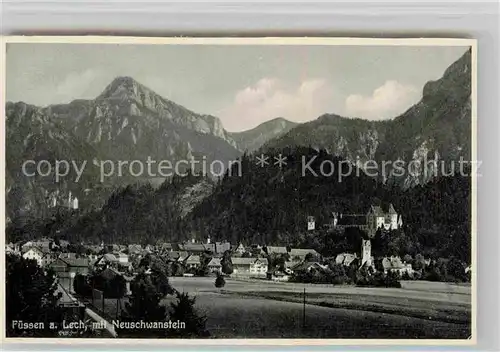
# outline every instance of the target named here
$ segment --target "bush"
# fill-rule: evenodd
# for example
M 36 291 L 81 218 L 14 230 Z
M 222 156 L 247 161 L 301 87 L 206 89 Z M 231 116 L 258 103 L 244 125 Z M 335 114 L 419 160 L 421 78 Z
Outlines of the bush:
M 220 288 L 225 286 L 225 282 L 224 278 L 222 274 L 218 273 L 215 282 L 215 287 Z
M 114 279 L 108 280 L 106 281 L 104 293 L 105 297 L 110 298 L 121 298 L 125 296 L 126 292 L 126 281 L 122 275 L 118 275 L 113 278 Z
M 207 266 L 202 266 L 198 268 L 197 268 L 194 274 L 195 276 L 204 277 L 208 276 L 209 274 L 209 270 Z
M 390 287 L 401 288 L 401 285 L 399 281 L 400 280 L 400 276 L 399 272 L 390 270 L 391 271 L 388 271 L 384 278 L 384 283 L 385 287 Z
M 157 289 L 150 276 L 141 272 L 134 279 L 131 284 L 131 289 L 132 293 L 129 299 L 121 316 L 121 320 L 127 322 L 137 322 L 141 321 L 148 322 L 164 322 L 168 320 L 167 311 L 166 307 L 160 303 L 163 296 Z M 162 329 L 136 328 L 126 328 L 117 328 L 117 332 L 120 337 L 149 338 L 162 338 L 167 337 L 168 330 Z
M 399 273 L 395 271 L 388 271 L 387 274 L 380 271 L 372 274 L 366 270 L 360 269 L 357 274 L 355 284 L 356 282 L 356 286 L 363 287 L 372 287 L 401 288 Z
M 185 324 L 185 328 L 176 330 L 169 330 L 169 337 L 184 338 L 209 337 L 210 334 L 206 328 L 206 323 L 207 317 L 198 313 L 194 307 L 195 305 L 195 298 L 191 298 L 187 293 L 183 293 L 177 292 L 177 302 L 172 302 L 170 306 L 172 310 L 170 314 L 170 321 L 180 321 Z
M 347 275 L 346 270 L 343 265 L 333 264 L 329 268 L 325 270 L 321 270 L 305 271 L 296 272 L 290 277 L 289 281 L 301 283 L 328 284 L 332 284 L 339 285 L 349 283 L 353 280 Z
M 92 294 L 92 289 L 88 282 L 87 278 L 88 277 L 81 274 L 77 274 L 74 279 L 73 284 L 73 289 L 75 293 L 84 297 L 90 297 Z
M 5 267 L 6 273 L 5 280 L 5 311 L 3 311 L 6 323 L 6 337 L 21 337 L 25 338 L 30 337 L 57 337 L 58 332 L 61 328 L 65 312 L 63 308 L 59 306 L 58 301 L 62 294 L 57 292 L 57 283 L 55 273 L 51 270 L 45 270 L 37 265 L 36 261 L 22 258 L 23 257 L 7 254 L 5 258 Z M 42 323 L 41 329 L 20 329 L 13 324 L 14 321 L 21 321 L 29 323 Z M 55 329 L 48 327 L 55 322 L 57 324 Z
M 435 262 L 428 266 L 423 274 L 423 279 L 430 281 L 453 282 L 466 282 L 471 280 L 465 272 L 466 264 L 455 257 L 451 257 L 450 259 L 440 258 Z
M 438 282 L 441 281 L 445 281 L 445 276 L 438 267 L 434 266 L 427 268 L 429 269 L 424 272 L 423 279 L 427 281 L 434 281 Z
M 404 280 L 411 280 L 413 279 L 412 276 L 411 277 L 407 271 L 406 271 L 401 275 L 401 279 Z
M 175 276 L 183 276 L 184 272 L 184 266 L 181 264 L 177 262 L 174 262 L 172 265 L 172 275 Z
M 353 280 L 348 276 L 346 269 L 344 265 L 338 264 L 333 264 L 328 267 L 331 271 L 329 279 L 329 283 L 336 284 L 344 284 L 349 283 Z
M 223 257 L 221 261 L 222 268 L 222 272 L 227 275 L 231 275 L 233 272 L 233 266 L 231 258 L 232 253 L 228 250 L 224 252 Z
M 459 282 L 465 282 L 469 281 L 467 273 L 465 272 L 466 264 L 460 261 L 459 259 L 452 257 L 447 264 L 447 271 L 450 281 Z
M 174 293 L 174 290 L 170 284 L 166 272 L 161 271 L 157 270 L 154 270 L 151 274 L 151 278 L 152 282 L 155 286 L 158 292 L 164 296 L 170 294 Z

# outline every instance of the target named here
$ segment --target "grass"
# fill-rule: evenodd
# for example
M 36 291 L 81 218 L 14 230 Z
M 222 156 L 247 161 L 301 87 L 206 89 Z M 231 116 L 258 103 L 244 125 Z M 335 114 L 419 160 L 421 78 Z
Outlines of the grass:
M 413 300 L 410 302 L 404 299 L 394 299 L 394 297 L 368 296 L 356 296 L 341 294 L 314 294 L 306 294 L 306 303 L 326 307 L 393 314 L 416 318 L 461 324 L 470 324 L 471 317 L 470 310 L 464 307 L 458 307 L 454 305 L 429 305 L 427 301 L 421 300 Z M 259 297 L 276 300 L 301 303 L 304 298 L 290 292 L 248 292 L 243 295 Z
M 292 283 L 277 283 L 259 280 L 238 280 L 228 279 L 224 288 L 220 289 L 214 287 L 215 278 L 172 278 L 171 282 L 174 287 L 197 297 L 196 308 L 208 317 L 207 326 L 214 337 L 267 338 L 435 338 L 464 339 L 470 335 L 470 299 L 467 295 L 467 287 L 456 288 L 438 283 L 428 284 L 433 289 L 425 291 L 426 283 L 422 282 L 415 286 L 409 285 L 402 289 L 362 288 L 349 286 L 307 285 Z M 305 286 L 307 292 L 306 317 L 304 325 L 303 316 L 302 292 Z
M 361 288 L 352 286 L 308 285 L 293 283 L 277 283 L 264 280 L 236 280 L 229 278 L 223 288 L 215 288 L 215 277 L 200 278 L 176 277 L 169 279 L 174 288 L 196 297 L 195 306 L 199 313 L 207 316 L 207 327 L 213 338 L 353 338 L 422 339 L 426 338 L 439 339 L 464 339 L 470 335 L 471 320 L 470 287 L 438 283 L 414 282 L 403 282 L 403 289 L 379 288 Z M 114 319 L 117 311 L 117 299 L 105 299 L 105 315 Z M 161 300 L 167 306 L 177 298 L 170 295 Z M 305 286 L 307 294 L 304 319 L 303 290 Z M 126 298 L 121 300 L 121 307 L 125 306 Z

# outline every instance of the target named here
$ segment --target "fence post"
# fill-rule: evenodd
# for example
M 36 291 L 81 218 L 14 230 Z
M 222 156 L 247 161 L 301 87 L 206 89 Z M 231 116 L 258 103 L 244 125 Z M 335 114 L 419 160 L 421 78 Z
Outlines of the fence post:
M 304 286 L 303 297 L 303 332 L 305 332 L 306 320 L 305 307 L 306 309 L 306 289 Z

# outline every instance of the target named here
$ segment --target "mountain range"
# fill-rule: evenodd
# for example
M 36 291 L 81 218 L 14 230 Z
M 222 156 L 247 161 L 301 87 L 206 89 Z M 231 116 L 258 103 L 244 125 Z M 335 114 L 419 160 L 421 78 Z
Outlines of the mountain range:
M 391 120 L 375 121 L 347 118 L 332 114 L 326 114 L 313 121 L 300 125 L 279 137 L 268 141 L 263 149 L 284 147 L 294 145 L 310 146 L 316 148 L 324 148 L 331 153 L 345 158 L 360 167 L 365 168 L 368 160 L 377 162 L 379 179 L 384 182 L 394 182 L 406 188 L 419 184 L 424 184 L 432 178 L 433 172 L 425 172 L 423 166 L 426 161 L 443 161 L 448 173 L 452 161 L 458 161 L 462 156 L 464 160 L 471 160 L 471 51 L 469 50 L 446 70 L 440 79 L 429 82 L 424 86 L 421 100 L 399 116 Z M 388 163 L 384 173 L 382 166 L 384 161 L 393 163 L 399 159 L 408 165 L 413 161 L 411 171 L 392 177 L 390 172 L 394 170 Z M 429 169 L 434 166 L 429 163 Z
M 31 213 L 41 217 L 51 204 L 65 204 L 70 192 L 80 200 L 83 207 L 99 208 L 116 188 L 133 183 L 147 181 L 160 185 L 165 178 L 148 175 L 135 176 L 128 173 L 110 176 L 105 182 L 99 182 L 99 160 L 109 160 L 113 162 L 151 159 L 175 161 L 193 158 L 206 161 L 221 160 L 224 164 L 239 157 L 244 153 L 263 152 L 294 146 L 302 146 L 325 150 L 329 153 L 343 158 L 363 169 L 365 161 L 374 160 L 380 165 L 383 160 L 423 161 L 427 158 L 447 161 L 454 161 L 461 157 L 470 161 L 471 151 L 470 127 L 471 117 L 471 55 L 470 50 L 447 69 L 441 79 L 425 84 L 421 101 L 393 120 L 371 121 L 326 114 L 311 122 L 298 124 L 279 117 L 268 121 L 251 130 L 237 133 L 226 131 L 217 117 L 194 112 L 163 97 L 129 77 L 119 77 L 113 80 L 98 97 L 90 100 L 75 100 L 70 103 L 39 107 L 20 102 L 6 104 L 6 124 L 7 170 L 6 174 L 7 208 L 9 218 Z M 88 166 L 78 183 L 71 182 L 74 178 L 69 176 L 56 184 L 52 176 L 28 178 L 21 171 L 22 161 L 27 159 L 42 160 L 74 160 L 78 163 L 88 161 Z M 381 174 L 378 179 L 385 183 L 394 183 L 405 188 L 428 182 L 431 177 L 418 168 L 414 174 L 397 177 Z

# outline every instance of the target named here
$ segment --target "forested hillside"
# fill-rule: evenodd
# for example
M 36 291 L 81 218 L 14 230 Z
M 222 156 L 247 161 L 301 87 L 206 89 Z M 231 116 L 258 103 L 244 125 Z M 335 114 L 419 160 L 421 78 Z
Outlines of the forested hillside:
M 332 222 L 332 211 L 340 209 L 345 212 L 365 214 L 370 205 L 392 204 L 403 217 L 404 228 L 374 239 L 376 249 L 400 255 L 419 253 L 434 257 L 456 256 L 466 261 L 470 261 L 470 178 L 458 175 L 440 178 L 427 184 L 404 191 L 397 187 L 389 187 L 353 168 L 350 175 L 339 178 L 339 170 L 346 176 L 349 166 L 345 161 L 322 150 L 297 147 L 275 151 L 271 154 L 286 156 L 287 164 L 281 168 L 272 164 L 265 167 L 257 165 L 254 157 L 245 154 L 241 161 L 241 176 L 229 172 L 215 184 L 210 180 L 195 176 L 177 177 L 155 189 L 148 184 L 128 186 L 117 191 L 110 197 L 102 209 L 81 215 L 77 212 L 57 214 L 47 221 L 38 220 L 28 226 L 9 226 L 8 240 L 46 235 L 54 235 L 74 241 L 114 243 L 154 243 L 159 240 L 167 242 L 185 241 L 193 238 L 204 242 L 209 235 L 212 240 L 227 240 L 234 244 L 241 242 L 246 245 L 255 244 L 314 248 L 327 257 L 345 251 L 358 251 L 362 232 L 353 230 L 345 232 L 329 229 L 327 225 Z M 307 231 L 307 216 L 315 216 L 316 230 Z M 333 173 L 321 174 L 321 166 L 332 163 L 336 168 Z M 304 172 L 304 161 L 313 160 L 308 171 Z

